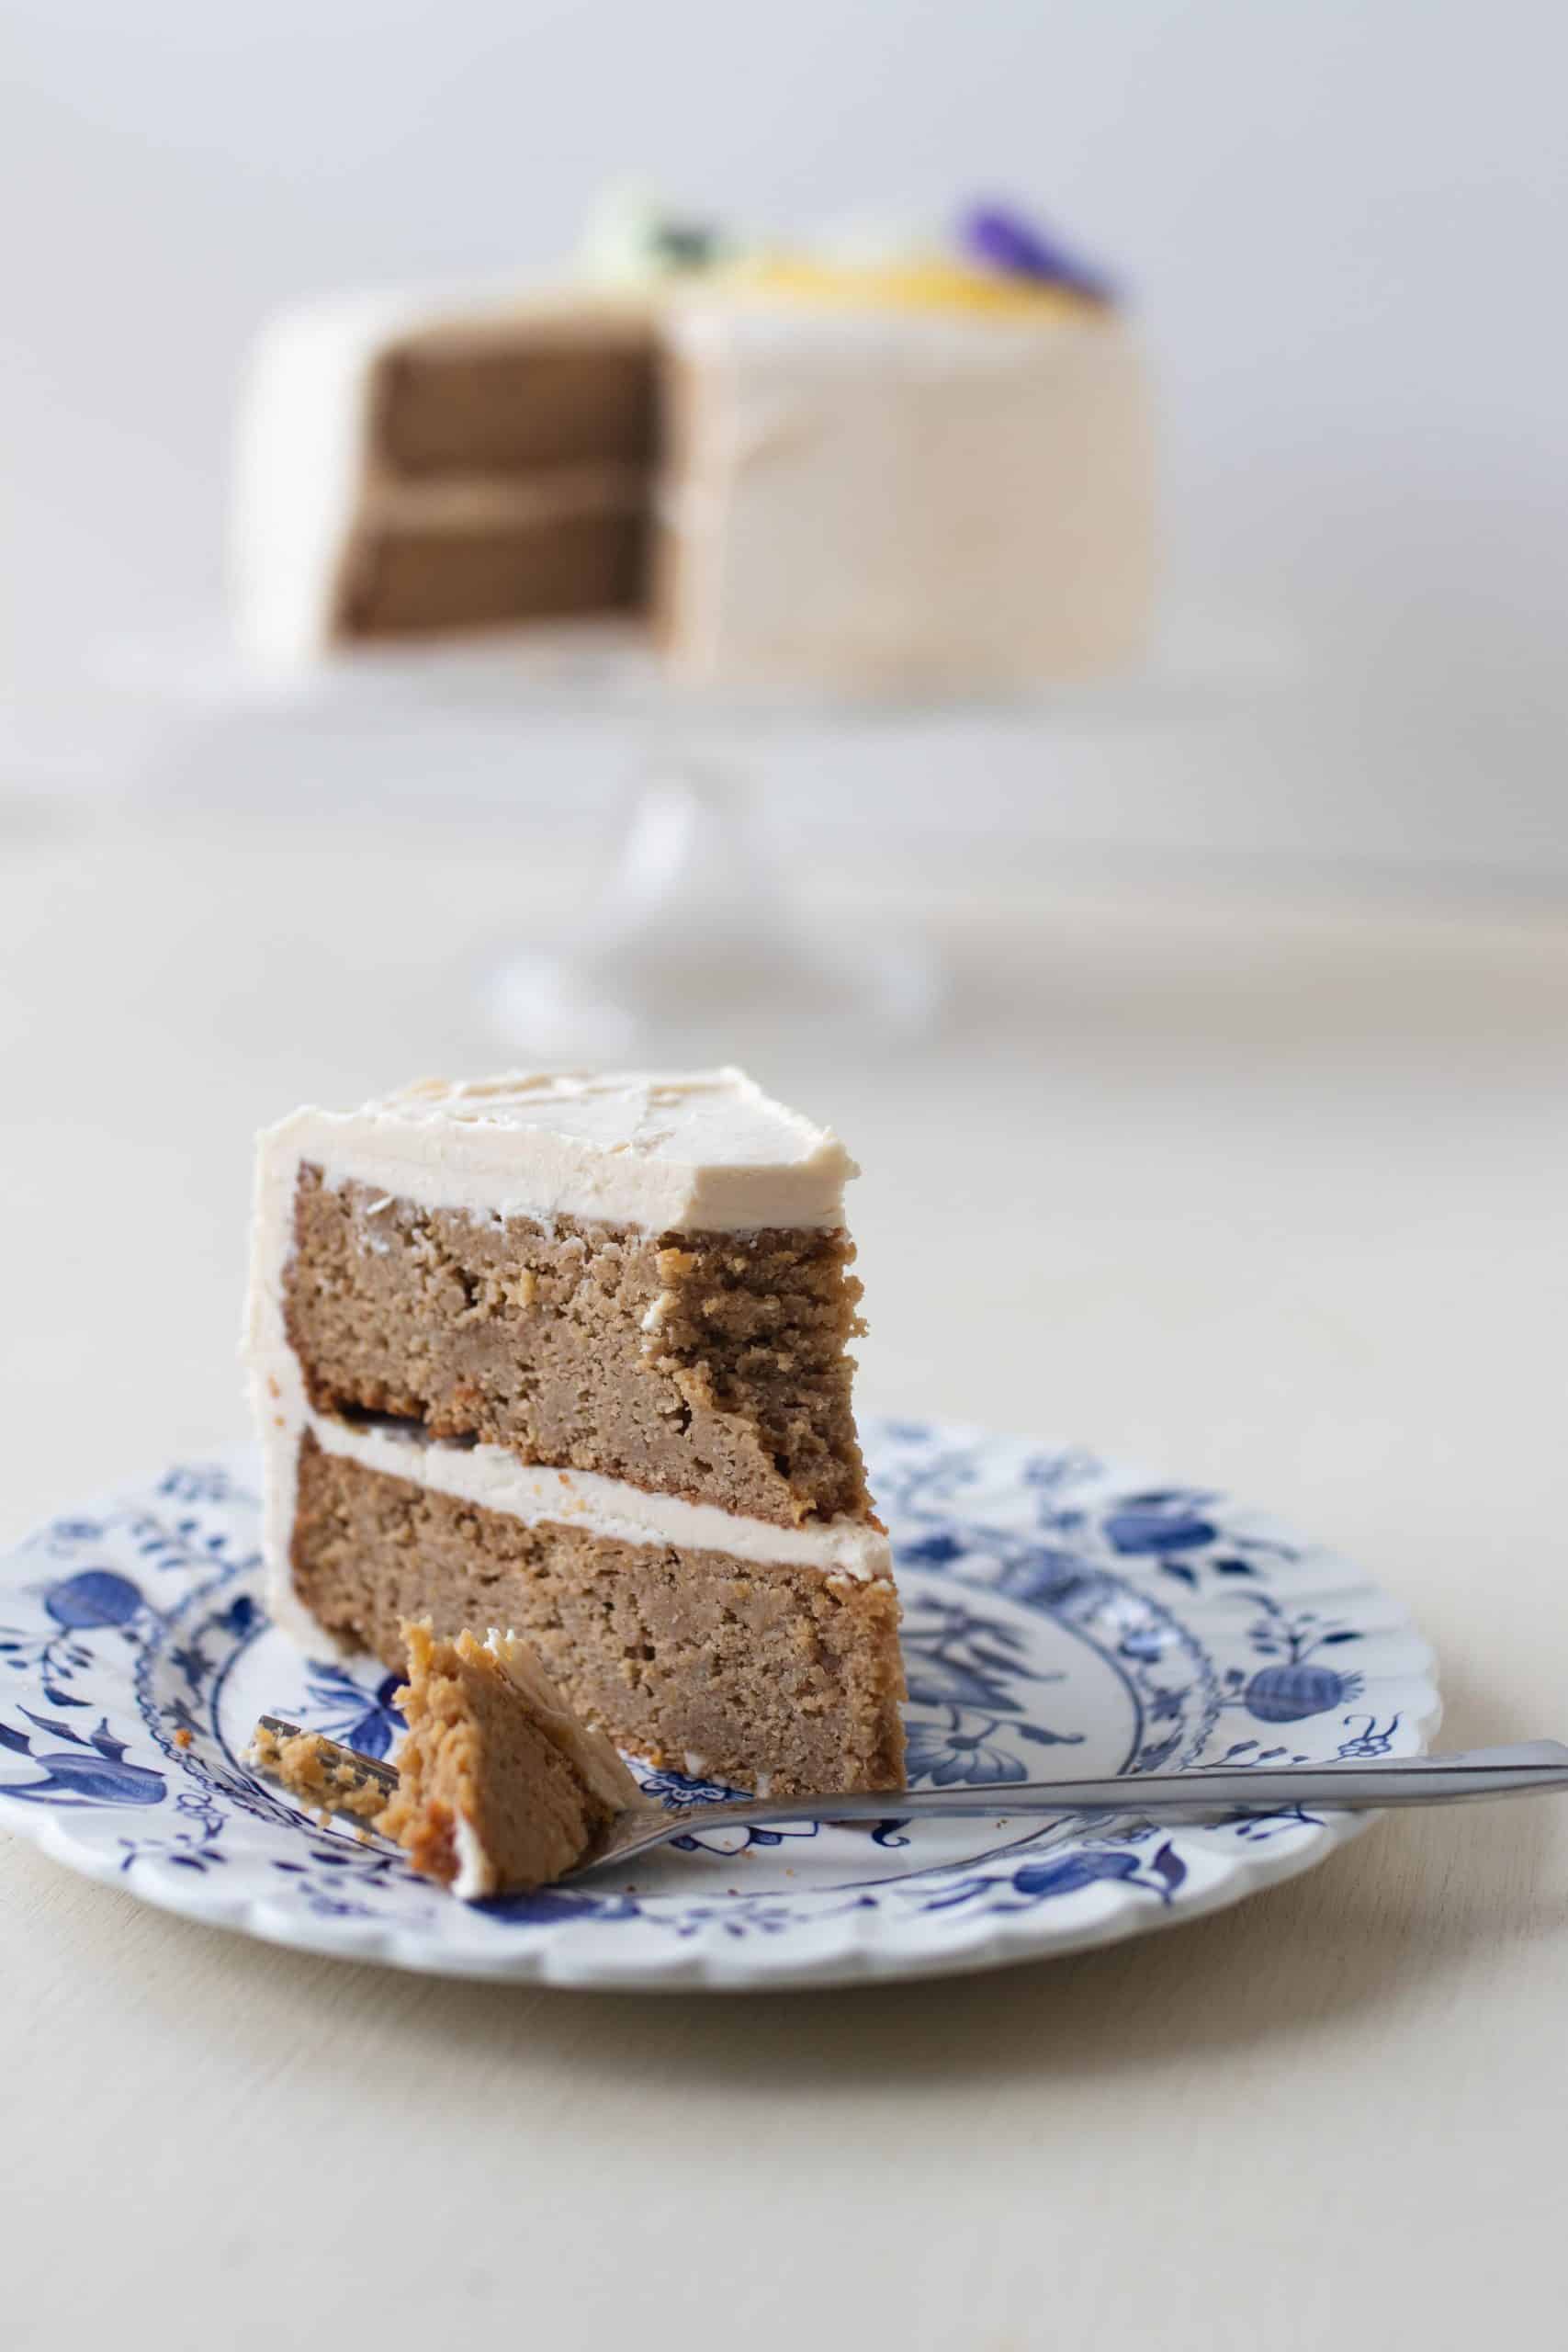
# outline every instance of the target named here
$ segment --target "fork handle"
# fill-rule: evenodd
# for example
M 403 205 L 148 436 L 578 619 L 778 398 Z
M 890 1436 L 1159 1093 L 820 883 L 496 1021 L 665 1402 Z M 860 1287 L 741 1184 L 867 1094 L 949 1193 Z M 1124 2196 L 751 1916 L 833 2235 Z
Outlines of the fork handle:
M 688 1807 L 665 1817 L 684 1826 L 749 1826 L 780 1822 L 1020 1816 L 1103 1812 L 1154 1820 L 1198 1818 L 1246 1810 L 1270 1812 L 1299 1804 L 1362 1811 L 1568 1790 L 1568 1747 L 1551 1740 L 1419 1758 L 1359 1758 L 1288 1767 L 1201 1767 L 1179 1771 L 1100 1778 L 759 1799 Z

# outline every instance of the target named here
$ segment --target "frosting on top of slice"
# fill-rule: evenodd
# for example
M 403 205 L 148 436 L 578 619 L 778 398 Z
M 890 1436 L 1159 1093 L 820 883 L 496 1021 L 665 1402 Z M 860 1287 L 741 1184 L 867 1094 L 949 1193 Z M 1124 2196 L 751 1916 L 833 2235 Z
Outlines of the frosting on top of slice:
M 267 1155 L 317 1162 L 329 1182 L 363 1182 L 439 1206 L 489 1214 L 581 1217 L 650 1230 L 744 1231 L 773 1227 L 834 1227 L 842 1222 L 842 1185 L 858 1171 L 836 1135 L 775 1102 L 738 1068 L 685 1073 L 510 1073 L 481 1080 L 427 1079 L 345 1114 L 301 1109 L 266 1133 Z

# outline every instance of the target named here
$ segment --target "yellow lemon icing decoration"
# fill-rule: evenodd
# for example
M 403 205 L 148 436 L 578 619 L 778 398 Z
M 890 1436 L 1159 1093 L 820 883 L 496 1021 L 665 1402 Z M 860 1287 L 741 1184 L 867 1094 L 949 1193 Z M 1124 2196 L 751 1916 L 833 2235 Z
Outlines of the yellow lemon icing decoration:
M 981 269 L 936 254 L 863 264 L 823 260 L 790 254 L 768 254 L 747 260 L 719 273 L 728 289 L 786 305 L 850 310 L 900 310 L 1017 316 L 1081 317 L 1099 307 L 1079 293 L 1060 284 Z

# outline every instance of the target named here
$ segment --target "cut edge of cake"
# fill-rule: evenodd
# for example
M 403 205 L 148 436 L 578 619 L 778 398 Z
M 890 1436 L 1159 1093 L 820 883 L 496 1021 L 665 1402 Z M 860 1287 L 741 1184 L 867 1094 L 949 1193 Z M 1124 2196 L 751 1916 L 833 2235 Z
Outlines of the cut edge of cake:
M 517 476 L 507 469 L 456 468 L 423 477 L 399 468 L 380 445 L 385 374 L 405 350 L 427 350 L 444 336 L 559 337 L 602 332 L 613 341 L 652 333 L 650 304 L 635 290 L 510 280 L 440 288 L 391 288 L 310 302 L 276 316 L 255 339 L 242 386 L 236 429 L 228 565 L 243 650 L 265 670 L 288 673 L 356 638 L 352 609 L 355 584 L 381 533 L 423 518 L 431 531 L 461 529 L 467 519 L 489 514 L 502 524 L 518 514 Z M 645 526 L 649 493 L 612 486 L 609 467 L 599 492 L 580 489 L 591 504 L 616 499 Z M 558 477 L 567 493 L 586 469 L 545 463 L 533 477 L 543 503 Z

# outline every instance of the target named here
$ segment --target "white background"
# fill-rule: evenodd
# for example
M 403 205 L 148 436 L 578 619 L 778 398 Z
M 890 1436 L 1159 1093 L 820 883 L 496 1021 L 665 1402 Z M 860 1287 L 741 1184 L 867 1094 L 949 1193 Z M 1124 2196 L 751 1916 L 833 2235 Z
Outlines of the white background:
M 112 774 L 124 743 L 114 715 L 77 691 L 110 639 L 200 621 L 220 609 L 222 484 L 235 374 L 247 335 L 268 308 L 336 285 L 545 264 L 566 250 L 596 188 L 626 170 L 738 220 L 781 228 L 865 209 L 939 218 L 966 193 L 994 187 L 1037 202 L 1131 282 L 1160 374 L 1168 523 L 1168 632 L 1182 688 L 1108 727 L 1096 715 L 1028 751 L 967 752 L 964 805 L 1077 841 L 1358 854 L 1418 869 L 1459 862 L 1529 882 L 1568 870 L 1562 631 L 1568 606 L 1568 308 L 1562 300 L 1568 17 L 1544 0 L 1470 8 L 1453 0 L 983 0 L 969 6 L 812 0 L 772 9 L 706 0 L 587 6 L 489 0 L 6 0 L 0 149 L 7 179 L 0 463 L 8 478 L 3 681 L 15 694 L 12 770 L 52 783 Z M 908 755 L 874 779 L 947 815 L 955 779 Z

